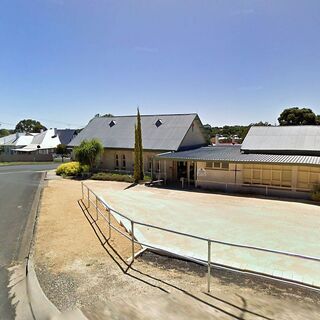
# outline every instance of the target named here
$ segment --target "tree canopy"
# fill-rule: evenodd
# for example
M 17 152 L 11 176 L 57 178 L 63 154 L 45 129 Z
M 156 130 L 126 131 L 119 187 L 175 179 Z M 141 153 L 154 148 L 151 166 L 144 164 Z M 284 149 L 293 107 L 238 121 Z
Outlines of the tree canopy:
M 272 125 L 267 122 L 259 121 L 261 122 L 256 123 L 252 123 L 248 125 L 226 125 L 222 127 L 211 127 L 210 136 L 213 137 L 217 134 L 224 136 L 230 139 L 230 142 L 233 136 L 237 136 L 241 139 L 243 140 L 247 134 L 251 126 L 268 126 Z M 208 128 L 208 125 L 204 126 Z
M 96 139 L 91 139 L 93 140 L 83 140 L 79 146 L 75 148 L 75 155 L 77 159 L 80 163 L 82 165 L 89 165 L 91 170 L 94 167 L 98 157 L 102 153 L 103 149 L 103 146 L 100 141 Z
M 288 108 L 283 110 L 278 119 L 280 126 L 301 125 L 314 125 L 318 124 L 317 121 L 317 117 L 316 115 L 311 109 L 307 108 L 291 107 L 293 108 Z
M 17 124 L 15 128 L 15 132 L 23 132 L 34 133 L 38 133 L 42 130 L 46 130 L 48 129 L 44 126 L 38 121 L 31 119 L 26 119 L 22 120 Z
M 3 137 L 7 136 L 11 134 L 11 130 L 5 129 L 0 129 L 0 138 Z

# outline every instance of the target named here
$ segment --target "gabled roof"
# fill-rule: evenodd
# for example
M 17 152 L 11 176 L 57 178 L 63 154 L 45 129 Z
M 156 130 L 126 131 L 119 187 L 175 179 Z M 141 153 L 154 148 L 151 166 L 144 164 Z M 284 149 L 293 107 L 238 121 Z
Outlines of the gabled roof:
M 152 115 L 141 115 L 142 136 L 143 148 L 147 150 L 178 150 L 187 132 L 194 120 L 199 120 L 200 125 L 202 125 L 197 114 L 194 113 L 190 114 L 174 114 Z M 95 117 L 88 124 L 71 142 L 68 146 L 78 146 L 83 140 L 95 138 L 99 139 L 105 148 L 130 149 L 134 148 L 134 129 L 136 122 L 136 116 Z
M 245 152 L 250 153 L 268 153 L 285 154 L 308 155 L 320 155 L 320 126 L 260 126 L 252 126 L 250 129 L 246 137 L 243 142 L 241 149 Z
M 60 141 L 55 129 L 49 129 L 32 137 L 32 138 L 29 143 L 25 145 L 25 147 L 17 149 L 14 150 L 18 151 L 27 152 L 34 151 L 38 149 L 51 149 L 56 148 L 59 143 L 60 145 Z
M 320 156 L 285 155 L 279 154 L 245 154 L 241 152 L 241 145 L 228 146 L 214 146 L 204 147 L 196 149 L 186 151 L 176 152 L 170 152 L 161 154 L 157 156 L 157 158 L 181 161 L 185 161 L 189 160 L 194 161 L 221 161 L 241 163 L 257 163 L 280 164 L 289 164 L 320 165 Z
M 14 133 L 15 134 L 11 134 L 0 138 L 0 145 L 11 145 L 17 138 L 16 134 Z
M 0 145 L 13 146 L 24 146 L 29 144 L 32 140 L 35 135 L 37 135 L 37 133 L 32 133 L 18 132 L 13 134 L 0 138 Z
M 12 145 L 17 146 L 24 146 L 30 144 L 34 137 L 32 134 L 26 134 L 28 135 L 23 135 L 21 136 L 12 143 Z
M 68 145 L 76 134 L 76 130 L 74 129 L 57 129 L 56 132 L 60 140 L 61 144 Z

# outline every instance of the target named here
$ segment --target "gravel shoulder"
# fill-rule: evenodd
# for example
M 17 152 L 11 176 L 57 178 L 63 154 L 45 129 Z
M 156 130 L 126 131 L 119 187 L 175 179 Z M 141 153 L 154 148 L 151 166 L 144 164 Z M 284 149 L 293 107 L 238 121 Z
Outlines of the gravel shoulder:
M 156 319 L 184 319 L 188 318 L 217 319 L 318 319 L 320 312 L 320 294 L 315 292 L 282 285 L 269 281 L 263 281 L 254 277 L 244 276 L 231 272 L 213 269 L 212 290 L 210 295 L 206 294 L 206 268 L 194 263 L 146 252 L 139 256 L 129 269 L 126 263 L 131 254 L 131 245 L 129 240 L 113 232 L 111 238 L 107 241 L 109 235 L 107 227 L 101 218 L 96 222 L 95 210 L 86 211 L 80 201 L 81 195 L 80 182 L 71 180 L 50 180 L 43 192 L 37 229 L 34 258 L 37 275 L 41 286 L 48 297 L 61 311 L 71 310 L 78 307 L 91 319 L 116 319 L 115 314 L 121 314 L 120 319 L 146 319 L 152 317 Z M 98 185 L 103 186 L 103 182 L 96 181 Z M 136 245 L 135 250 L 139 251 L 140 247 Z

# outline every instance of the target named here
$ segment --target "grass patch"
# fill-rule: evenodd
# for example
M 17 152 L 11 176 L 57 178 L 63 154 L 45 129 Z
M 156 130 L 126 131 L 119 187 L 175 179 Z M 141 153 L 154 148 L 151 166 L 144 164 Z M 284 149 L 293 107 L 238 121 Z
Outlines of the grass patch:
M 108 181 L 116 181 L 123 182 L 134 183 L 134 179 L 133 175 L 121 173 L 107 172 L 98 172 L 100 173 L 96 173 L 91 176 L 91 179 L 95 180 Z M 146 175 L 144 176 L 144 180 L 140 181 L 141 182 L 147 182 L 151 181 L 151 177 Z
M 100 173 L 96 173 L 91 176 L 91 179 L 95 180 L 108 181 L 115 181 L 133 183 L 134 181 L 133 175 L 115 173 L 99 172 Z

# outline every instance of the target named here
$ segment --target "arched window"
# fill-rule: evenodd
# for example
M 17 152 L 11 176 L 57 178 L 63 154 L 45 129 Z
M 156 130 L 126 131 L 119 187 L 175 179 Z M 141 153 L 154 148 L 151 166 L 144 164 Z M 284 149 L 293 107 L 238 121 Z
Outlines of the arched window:
M 115 169 L 119 169 L 119 155 L 117 154 L 115 154 Z
M 122 156 L 122 170 L 126 170 L 126 157 L 124 153 Z

